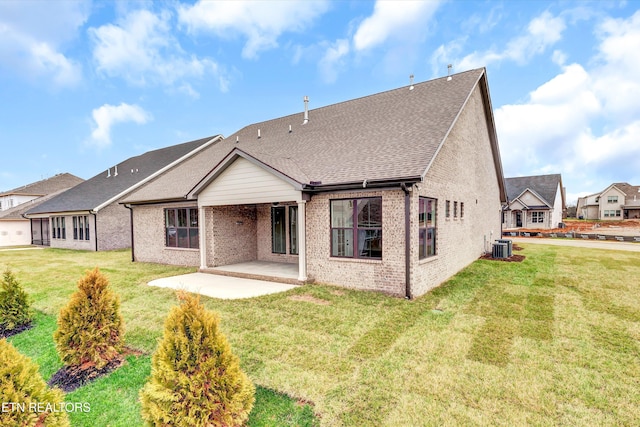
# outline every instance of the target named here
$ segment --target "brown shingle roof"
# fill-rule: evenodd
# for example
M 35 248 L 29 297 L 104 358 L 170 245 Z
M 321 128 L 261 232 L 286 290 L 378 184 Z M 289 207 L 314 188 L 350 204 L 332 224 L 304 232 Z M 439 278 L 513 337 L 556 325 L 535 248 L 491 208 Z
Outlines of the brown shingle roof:
M 71 188 L 85 180 L 69 173 L 60 173 L 50 178 L 42 180 L 29 184 L 4 192 L 0 193 L 0 196 L 13 195 L 21 195 L 42 196 L 58 192 L 62 189 L 66 189 Z
M 208 173 L 236 148 L 303 185 L 320 182 L 324 185 L 339 185 L 353 182 L 417 178 L 423 176 L 466 102 L 484 75 L 484 69 L 476 69 L 453 75 L 450 80 L 445 77 L 413 85 L 411 91 L 408 86 L 328 106 L 310 110 L 308 123 L 303 125 L 303 112 L 247 126 L 149 183 L 126 198 L 125 202 L 146 202 L 184 198 Z M 494 131 L 492 121 L 489 130 Z

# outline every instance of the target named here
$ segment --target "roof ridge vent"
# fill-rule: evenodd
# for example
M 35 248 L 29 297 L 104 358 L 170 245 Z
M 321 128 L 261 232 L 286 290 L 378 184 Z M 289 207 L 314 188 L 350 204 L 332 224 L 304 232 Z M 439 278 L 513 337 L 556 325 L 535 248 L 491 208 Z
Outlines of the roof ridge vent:
M 305 95 L 303 98 L 304 104 L 304 116 L 303 125 L 308 123 L 309 119 L 308 109 L 309 97 Z

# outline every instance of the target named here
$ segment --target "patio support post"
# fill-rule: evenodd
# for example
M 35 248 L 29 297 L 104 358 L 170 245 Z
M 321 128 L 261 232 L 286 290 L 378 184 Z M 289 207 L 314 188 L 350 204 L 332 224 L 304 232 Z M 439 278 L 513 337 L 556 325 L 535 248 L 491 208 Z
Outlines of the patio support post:
M 205 208 L 199 205 L 198 212 L 199 240 L 200 256 L 200 269 L 207 269 L 207 258 L 206 256 L 207 252 L 206 225 L 206 221 Z
M 304 283 L 307 279 L 306 262 L 306 201 L 302 200 L 297 202 L 298 209 L 297 210 L 298 237 L 299 253 L 298 257 L 299 265 L 298 269 L 299 273 L 298 280 Z

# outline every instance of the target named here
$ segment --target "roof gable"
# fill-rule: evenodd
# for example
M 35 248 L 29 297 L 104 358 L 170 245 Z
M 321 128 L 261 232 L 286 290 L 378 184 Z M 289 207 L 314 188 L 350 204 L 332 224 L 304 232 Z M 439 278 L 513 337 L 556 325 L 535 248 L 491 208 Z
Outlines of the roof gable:
M 212 165 L 218 165 L 236 149 L 306 188 L 316 188 L 367 183 L 397 181 L 418 181 L 422 179 L 474 90 L 480 85 L 485 107 L 485 117 L 491 136 L 493 155 L 501 193 L 506 196 L 484 68 L 476 69 L 446 77 L 310 110 L 305 124 L 304 112 L 246 126 L 219 143 L 125 198 L 125 203 L 137 203 L 186 198 L 204 177 L 210 176 Z
M 506 178 L 505 181 L 508 199 L 511 201 L 519 197 L 526 189 L 536 194 L 546 206 L 553 207 L 557 192 L 562 190 L 561 174 L 551 174 L 545 175 L 518 177 Z M 564 208 L 564 195 L 562 195 L 562 202 Z

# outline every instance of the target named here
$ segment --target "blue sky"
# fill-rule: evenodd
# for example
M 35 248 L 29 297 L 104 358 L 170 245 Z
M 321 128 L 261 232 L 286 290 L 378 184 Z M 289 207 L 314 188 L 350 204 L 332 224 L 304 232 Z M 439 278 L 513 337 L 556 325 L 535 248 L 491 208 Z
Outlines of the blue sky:
M 300 112 L 304 94 L 310 96 L 310 109 L 407 85 L 411 73 L 419 82 L 446 75 L 448 63 L 457 72 L 484 66 L 487 70 L 505 177 L 561 172 L 570 203 L 580 195 L 602 190 L 612 182 L 640 183 L 640 2 L 628 1 L 345 1 L 277 1 L 164 2 L 58 1 L 0 0 L 0 190 L 6 190 L 66 171 L 87 179 L 132 156 L 151 150 L 216 134 L 228 135 L 248 124 Z

